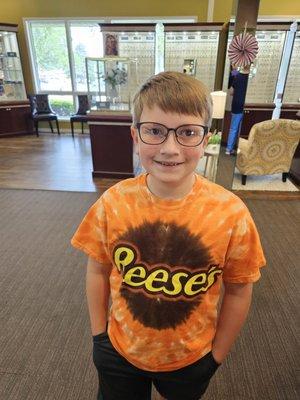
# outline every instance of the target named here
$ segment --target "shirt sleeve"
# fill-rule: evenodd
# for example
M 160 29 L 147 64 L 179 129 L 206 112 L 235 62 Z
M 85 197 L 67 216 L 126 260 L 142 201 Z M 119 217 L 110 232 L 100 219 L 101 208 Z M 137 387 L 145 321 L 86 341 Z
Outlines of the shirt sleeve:
M 243 214 L 238 217 L 232 231 L 232 233 L 226 253 L 223 275 L 223 281 L 230 283 L 245 283 L 257 281 L 260 277 L 260 268 L 264 266 L 266 263 L 258 232 L 254 222 L 247 208 L 245 207 Z
M 107 238 L 107 217 L 102 196 L 89 210 L 85 216 L 71 240 L 71 244 L 93 258 L 101 264 L 110 264 L 111 262 L 109 254 Z

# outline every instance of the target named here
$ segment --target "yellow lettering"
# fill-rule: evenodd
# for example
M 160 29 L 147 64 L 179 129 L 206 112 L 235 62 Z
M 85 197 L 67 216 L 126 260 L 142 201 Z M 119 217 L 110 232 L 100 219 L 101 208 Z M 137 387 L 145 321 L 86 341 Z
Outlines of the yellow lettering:
M 206 273 L 200 273 L 191 277 L 186 283 L 184 289 L 185 294 L 189 296 L 192 296 L 199 293 L 203 291 L 205 291 L 205 287 L 203 285 L 205 284 L 207 276 Z M 200 285 L 200 289 L 199 287 Z
M 183 272 L 177 272 L 179 273 L 175 273 L 172 277 L 172 284 L 174 288 L 173 290 L 168 290 L 167 288 L 163 287 L 163 292 L 169 295 L 175 296 L 179 294 L 181 294 L 180 293 L 182 289 L 182 285 L 180 281 L 180 278 L 184 277 L 188 277 L 188 274 Z
M 118 270 L 123 276 L 123 282 L 129 286 L 135 287 L 139 290 L 143 289 L 149 293 L 157 293 L 162 292 L 167 295 L 174 297 L 183 295 L 187 297 L 192 297 L 200 293 L 205 292 L 216 282 L 218 275 L 222 274 L 222 270 L 217 268 L 219 265 L 212 265 L 208 272 L 201 272 L 193 275 L 191 272 L 179 270 L 173 272 L 167 267 L 155 267 L 152 271 L 148 269 L 149 265 L 145 265 L 141 261 L 139 265 L 134 263 L 137 261 L 137 254 L 135 249 L 125 244 L 120 245 L 115 248 L 113 255 L 115 264 Z
M 214 276 L 222 273 L 222 271 L 218 269 L 217 270 L 215 266 L 208 271 L 208 276 L 207 280 L 208 284 L 207 283 L 206 290 L 207 290 L 214 284 L 217 278 L 218 277 Z
M 136 266 L 132 268 L 128 270 L 124 276 L 123 281 L 123 282 L 129 285 L 130 286 L 135 286 L 133 287 L 141 286 L 145 283 L 144 279 L 146 276 L 146 271 L 144 267 L 140 266 Z
M 114 254 L 114 261 L 119 271 L 124 270 L 126 266 L 127 266 L 134 262 L 135 260 L 135 255 L 132 249 L 131 249 L 127 247 L 121 247 L 117 248 Z
M 168 281 L 168 277 L 169 275 L 167 271 L 163 269 L 159 269 L 150 273 L 150 274 L 146 280 L 145 281 L 145 287 L 148 291 L 153 292 L 158 292 L 162 290 L 162 286 L 158 287 L 154 287 L 153 284 L 155 282 L 162 282 L 166 283 Z M 161 275 L 161 277 L 158 276 Z

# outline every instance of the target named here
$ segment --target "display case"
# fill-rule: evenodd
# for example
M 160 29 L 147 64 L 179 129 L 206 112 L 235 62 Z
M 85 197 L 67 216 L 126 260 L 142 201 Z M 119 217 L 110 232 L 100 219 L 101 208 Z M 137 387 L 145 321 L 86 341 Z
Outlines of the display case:
M 114 111 L 129 111 L 132 97 L 132 87 L 136 88 L 136 76 L 135 72 L 136 68 L 136 62 L 128 58 L 114 57 L 105 57 L 101 58 L 86 58 L 86 68 L 88 91 L 91 101 L 92 109 L 98 109 Z
M 22 101 L 26 99 L 26 95 L 19 50 L 16 33 L 17 29 L 17 25 L 0 24 L 0 102 Z
M 212 92 L 214 89 L 220 32 L 224 23 L 194 23 L 190 24 L 164 24 L 165 35 L 164 58 L 164 70 L 178 71 L 193 75 L 204 83 Z
M 100 28 L 103 36 L 103 42 L 104 56 L 115 56 L 130 59 L 132 64 L 131 72 L 134 77 L 129 83 L 129 87 L 130 93 L 135 93 L 138 87 L 147 79 L 155 73 L 155 24 L 128 24 L 124 25 L 118 24 L 100 24 Z
M 33 134 L 33 124 L 30 115 L 31 115 L 29 102 L 26 98 L 26 93 L 25 89 L 17 37 L 17 25 L 11 24 L 0 23 L 0 137 L 12 135 L 25 134 Z

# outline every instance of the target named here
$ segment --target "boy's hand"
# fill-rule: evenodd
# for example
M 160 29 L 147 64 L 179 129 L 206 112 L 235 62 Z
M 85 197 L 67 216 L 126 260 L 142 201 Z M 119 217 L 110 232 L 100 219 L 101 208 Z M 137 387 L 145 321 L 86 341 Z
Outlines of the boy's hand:
M 235 283 L 224 283 L 225 290 L 223 298 L 216 331 L 215 337 L 213 341 L 212 354 L 216 362 L 220 364 L 224 361 L 237 337 L 246 319 L 250 307 L 252 295 L 252 291 L 253 283 L 247 283 L 243 284 Z
M 226 359 L 227 353 L 225 354 L 221 352 L 223 351 L 218 351 L 218 348 L 216 351 L 213 347 L 212 352 L 212 354 L 214 359 L 218 364 L 222 364 L 225 359 Z

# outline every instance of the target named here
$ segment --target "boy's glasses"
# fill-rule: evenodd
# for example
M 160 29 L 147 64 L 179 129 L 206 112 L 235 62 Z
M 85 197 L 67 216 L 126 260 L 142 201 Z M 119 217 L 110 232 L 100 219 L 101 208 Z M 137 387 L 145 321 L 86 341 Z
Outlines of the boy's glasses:
M 137 123 L 137 127 L 141 141 L 147 144 L 153 145 L 157 145 L 161 144 L 167 140 L 170 131 L 174 131 L 176 140 L 180 145 L 188 147 L 194 147 L 199 145 L 204 141 L 205 136 L 208 132 L 208 127 L 200 125 L 182 125 L 176 128 L 169 128 L 162 124 L 157 123 L 153 122 L 143 122 L 141 123 Z

